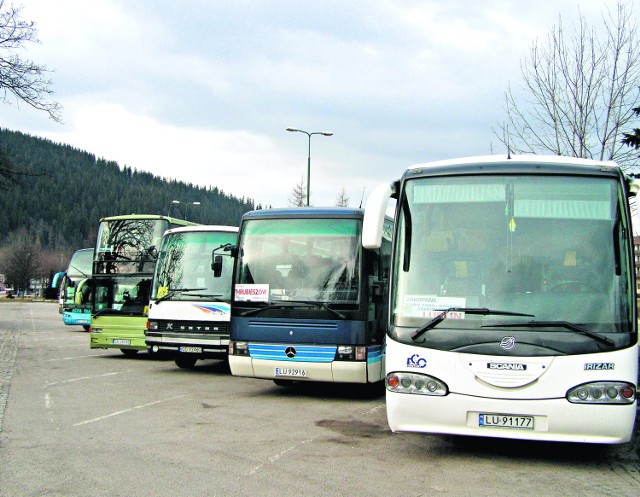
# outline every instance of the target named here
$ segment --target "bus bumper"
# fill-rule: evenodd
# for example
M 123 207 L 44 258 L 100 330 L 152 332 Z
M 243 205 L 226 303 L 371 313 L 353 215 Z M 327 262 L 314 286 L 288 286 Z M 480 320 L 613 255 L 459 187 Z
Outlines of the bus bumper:
M 148 350 L 144 338 L 145 337 L 133 336 L 120 336 L 114 337 L 98 333 L 91 333 L 90 342 L 90 348 L 108 349 L 112 348 L 117 349 L 127 349 L 143 351 Z
M 90 313 L 75 313 L 63 312 L 62 317 L 64 325 L 90 325 L 91 321 L 91 317 Z
M 146 331 L 145 342 L 148 348 L 154 350 L 161 350 L 175 352 L 183 352 L 195 354 L 202 358 L 219 358 L 223 355 L 227 354 L 229 342 L 229 336 L 203 336 L 203 335 L 187 337 L 174 334 L 166 334 Z
M 229 355 L 229 363 L 232 375 L 269 379 L 274 379 L 302 381 L 334 382 L 349 383 L 367 383 L 367 363 L 363 361 L 336 361 L 319 363 L 283 361 L 256 359 L 246 356 Z
M 548 441 L 614 444 L 628 442 L 632 436 L 638 401 L 624 405 L 599 405 L 573 404 L 563 398 L 531 401 L 526 400 L 475 398 L 470 396 L 451 393 L 442 397 L 401 393 L 386 391 L 387 416 L 390 429 L 395 432 L 413 432 Z M 532 418 L 533 429 L 481 426 L 480 414 L 492 414 L 510 417 Z

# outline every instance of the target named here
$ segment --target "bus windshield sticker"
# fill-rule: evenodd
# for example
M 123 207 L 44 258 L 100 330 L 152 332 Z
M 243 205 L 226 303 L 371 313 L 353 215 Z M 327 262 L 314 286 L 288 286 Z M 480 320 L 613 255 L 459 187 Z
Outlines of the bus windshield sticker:
M 404 301 L 404 307 L 403 312 L 406 316 L 415 317 L 433 318 L 445 309 L 452 307 L 466 307 L 466 298 L 462 297 L 444 297 L 432 295 L 406 295 Z M 464 319 L 464 312 L 451 312 L 446 317 L 450 319 Z
M 164 286 L 159 286 L 161 287 L 158 287 L 156 298 L 159 299 L 167 295 L 168 293 L 168 287 Z
M 264 302 L 268 302 L 269 298 L 269 284 L 236 284 L 234 297 L 235 301 L 243 301 Z

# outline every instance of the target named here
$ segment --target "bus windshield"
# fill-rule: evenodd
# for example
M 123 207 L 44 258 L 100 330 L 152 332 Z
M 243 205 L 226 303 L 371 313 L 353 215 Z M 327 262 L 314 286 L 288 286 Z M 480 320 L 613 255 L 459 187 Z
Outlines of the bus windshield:
M 440 349 L 474 351 L 473 347 L 507 328 L 530 331 L 532 344 L 547 340 L 568 341 L 572 344 L 545 342 L 545 355 L 552 349 L 558 354 L 592 351 L 594 346 L 585 336 L 604 333 L 617 349 L 629 345 L 633 313 L 630 253 L 627 241 L 630 226 L 625 214 L 625 195 L 615 180 L 606 177 L 498 175 L 471 175 L 408 179 L 400 206 L 393 275 L 391 316 L 395 337 L 399 341 Z M 442 316 L 420 332 L 420 339 L 414 341 L 412 334 L 437 316 Z M 572 329 L 579 337 L 567 340 L 566 333 Z
M 74 253 L 70 261 L 62 283 L 60 292 L 61 302 L 64 306 L 74 306 L 76 287 L 80 281 L 91 277 L 93 253 L 93 249 L 80 249 Z M 81 300 L 85 302 L 86 298 Z
M 69 278 L 76 280 L 91 277 L 93 252 L 93 249 L 82 249 L 75 252 L 69 263 L 66 273 Z
M 139 316 L 143 315 L 149 304 L 149 291 L 151 284 L 151 279 L 150 275 L 145 276 L 137 275 L 124 275 L 117 278 L 100 278 L 95 280 L 95 296 L 94 315 L 111 315 L 116 314 L 135 315 Z
M 265 301 L 310 300 L 316 302 L 347 303 L 357 303 L 360 297 L 361 229 L 358 219 L 326 218 L 322 219 L 306 218 L 249 221 L 243 224 L 237 269 L 235 301 L 261 300 Z M 256 289 L 265 290 L 261 294 Z M 255 295 L 265 295 L 256 299 Z
M 223 274 L 231 275 L 233 268 L 233 259 L 228 252 L 223 251 L 221 247 L 228 244 L 234 244 L 238 235 L 234 232 L 190 231 L 172 233 L 165 236 L 156 268 L 152 298 L 167 300 L 186 300 L 213 299 L 230 300 L 231 286 L 229 279 L 225 278 L 215 278 L 211 268 L 212 252 L 217 249 L 214 255 L 221 255 L 223 260 Z
M 157 253 L 163 234 L 169 227 L 168 221 L 164 219 L 133 219 L 113 219 L 102 221 L 99 226 L 96 250 L 96 259 L 97 263 L 94 269 L 97 274 L 120 273 L 153 272 Z

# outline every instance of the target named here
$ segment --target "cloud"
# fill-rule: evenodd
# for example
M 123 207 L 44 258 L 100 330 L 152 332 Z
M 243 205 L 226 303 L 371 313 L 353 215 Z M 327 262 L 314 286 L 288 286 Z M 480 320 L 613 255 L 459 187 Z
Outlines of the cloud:
M 3 126 L 67 143 L 121 164 L 179 180 L 218 187 L 230 194 L 252 198 L 261 204 L 285 205 L 295 184 L 307 173 L 307 137 L 285 132 L 287 125 L 311 131 L 334 131 L 333 136 L 312 138 L 311 180 L 312 202 L 319 206 L 333 203 L 343 185 L 354 204 L 379 182 L 396 179 L 409 164 L 458 156 L 489 153 L 498 143 L 491 130 L 503 119 L 503 94 L 509 82 L 519 80 L 519 64 L 536 37 L 544 37 L 561 12 L 567 20 L 578 15 L 573 0 L 546 3 L 402 0 L 297 2 L 197 0 L 141 0 L 133 3 L 122 0 L 29 0 L 22 15 L 36 22 L 42 44 L 30 47 L 27 56 L 52 68 L 55 96 L 64 107 L 62 127 L 24 106 L 4 106 Z M 602 1 L 582 0 L 581 12 L 599 21 Z

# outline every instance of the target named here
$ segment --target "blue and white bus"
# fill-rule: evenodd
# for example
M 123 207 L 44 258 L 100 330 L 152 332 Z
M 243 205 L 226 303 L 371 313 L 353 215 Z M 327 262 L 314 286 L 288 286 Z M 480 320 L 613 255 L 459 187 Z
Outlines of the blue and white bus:
M 626 177 L 615 163 L 563 157 L 527 156 L 487 156 L 428 163 L 410 167 L 399 180 L 373 190 L 366 205 L 364 247 L 380 246 L 382 217 L 390 196 L 397 199 L 393 246 L 386 365 L 386 401 L 388 422 L 392 431 L 434 433 L 566 442 L 621 443 L 631 440 L 637 410 L 638 336 L 631 216 L 628 200 L 638 192 L 638 184 Z
M 53 278 L 51 286 L 59 289 L 58 297 L 59 301 L 59 310 L 65 325 L 83 326 L 84 330 L 89 330 L 91 319 L 91 280 L 93 253 L 93 248 L 86 248 L 75 251 L 65 272 L 56 273 Z
M 270 379 L 279 384 L 302 381 L 373 383 L 384 378 L 384 346 L 387 293 L 392 230 L 390 218 L 384 221 L 386 235 L 379 248 L 364 251 L 361 241 L 363 209 L 337 208 L 298 208 L 259 210 L 246 213 L 241 222 L 233 282 L 231 337 L 229 348 L 229 364 L 233 375 Z

